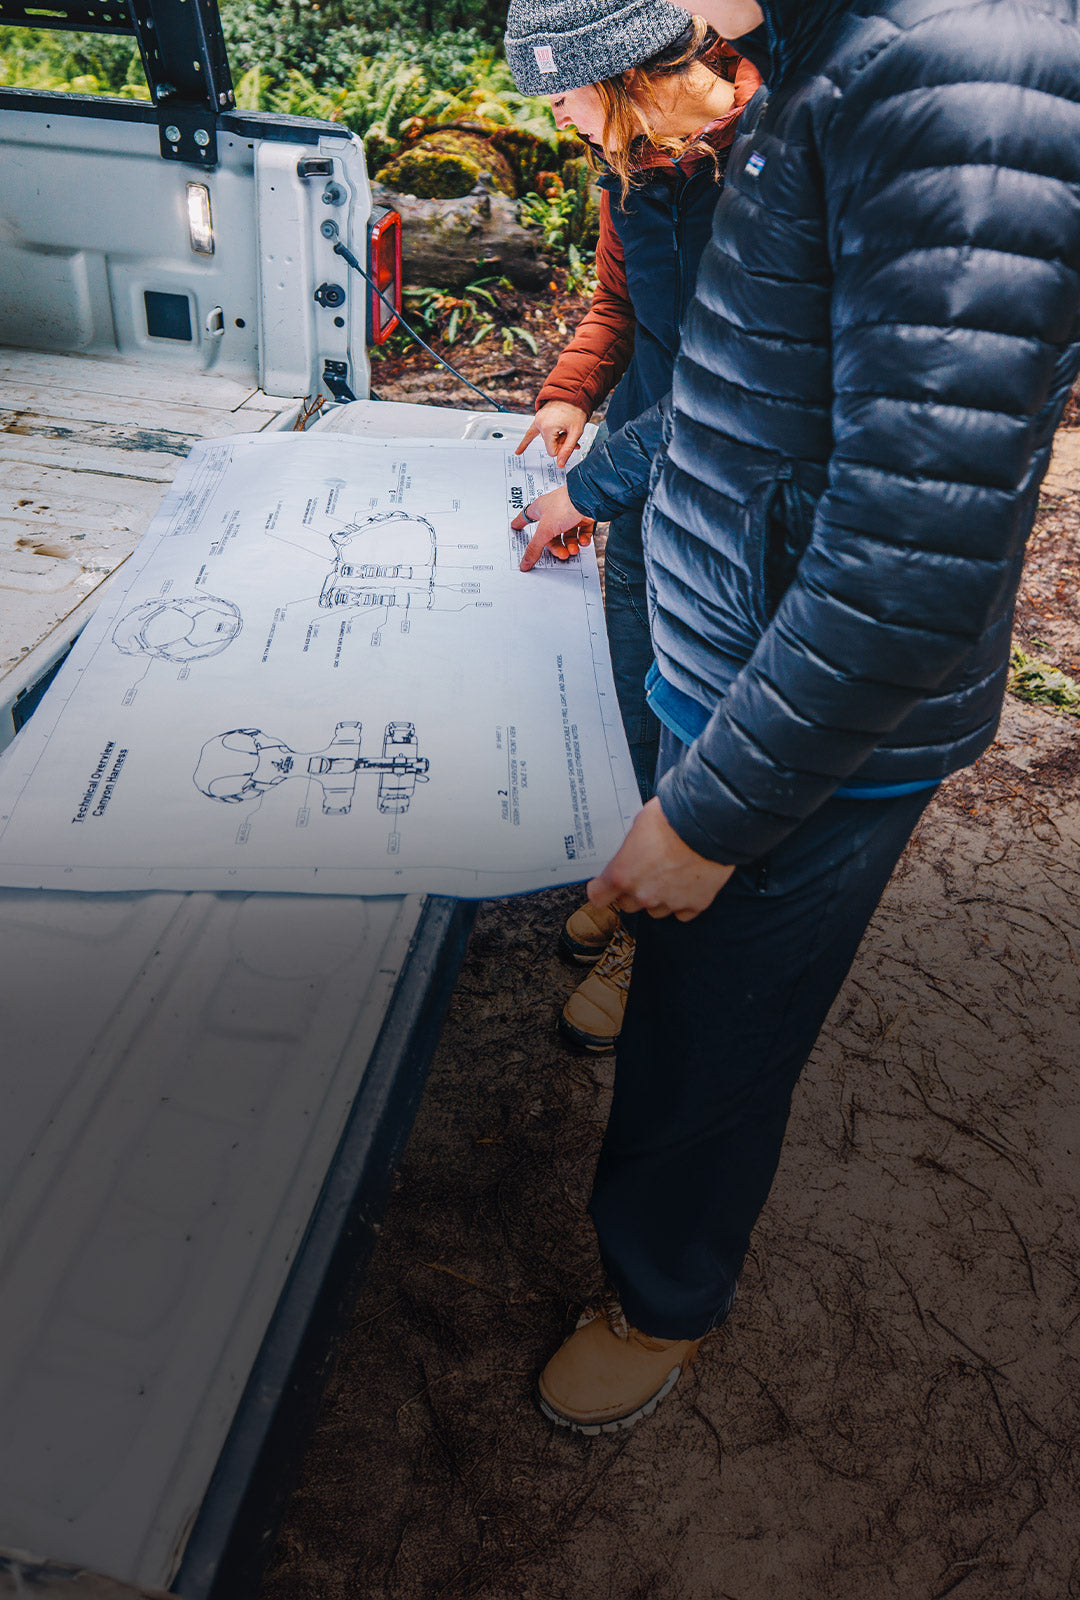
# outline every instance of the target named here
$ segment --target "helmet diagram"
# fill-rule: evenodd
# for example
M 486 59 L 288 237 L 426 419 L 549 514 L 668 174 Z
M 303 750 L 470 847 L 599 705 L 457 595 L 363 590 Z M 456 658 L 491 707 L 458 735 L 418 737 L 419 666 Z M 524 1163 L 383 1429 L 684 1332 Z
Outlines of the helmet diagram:
M 405 720 L 385 724 L 381 756 L 361 756 L 362 723 L 356 721 L 338 722 L 332 740 L 323 749 L 312 752 L 297 752 L 276 737 L 257 728 L 237 728 L 218 735 L 203 745 L 193 782 L 205 797 L 227 804 L 251 803 L 292 777 L 320 783 L 323 791 L 322 812 L 329 816 L 347 815 L 352 808 L 358 775 L 366 772 L 378 778 L 376 802 L 379 813 L 399 815 L 408 811 L 417 784 L 427 782 L 430 762 L 419 754 L 415 725 Z
M 449 592 L 472 595 L 479 592 L 479 584 L 470 580 L 443 586 L 437 583 L 438 540 L 431 520 L 400 509 L 356 518 L 327 536 L 333 554 L 318 558 L 331 566 L 317 594 L 293 595 L 283 601 L 283 609 L 317 600 L 320 611 L 368 612 L 376 632 L 393 613 L 401 618 L 403 632 L 408 632 L 408 612 L 456 608 L 448 603 Z M 155 597 L 126 612 L 114 626 L 112 640 L 125 655 L 184 666 L 219 655 L 243 632 L 244 620 L 239 606 L 231 600 L 206 593 Z M 310 545 L 302 547 L 313 556 L 317 551 Z
M 120 618 L 113 631 L 113 643 L 125 654 L 135 656 L 144 655 L 182 665 L 218 655 L 232 643 L 242 630 L 243 622 L 239 608 L 230 601 L 209 595 L 163 597 L 143 603 Z
M 324 608 L 430 609 L 434 606 L 437 547 L 435 529 L 427 519 L 400 510 L 376 515 L 330 534 L 335 553 L 334 566 L 325 581 L 318 602 Z

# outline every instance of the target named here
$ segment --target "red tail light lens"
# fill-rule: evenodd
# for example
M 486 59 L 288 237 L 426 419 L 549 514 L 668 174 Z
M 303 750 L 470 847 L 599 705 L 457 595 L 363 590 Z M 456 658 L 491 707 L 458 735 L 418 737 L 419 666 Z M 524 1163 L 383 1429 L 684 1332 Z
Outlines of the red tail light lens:
M 368 339 L 371 344 L 380 345 L 386 341 L 397 325 L 401 308 L 402 269 L 401 217 L 396 211 L 381 207 L 372 210 L 368 231 L 368 273 L 382 293 L 394 308 L 393 313 L 374 291 L 369 289 Z

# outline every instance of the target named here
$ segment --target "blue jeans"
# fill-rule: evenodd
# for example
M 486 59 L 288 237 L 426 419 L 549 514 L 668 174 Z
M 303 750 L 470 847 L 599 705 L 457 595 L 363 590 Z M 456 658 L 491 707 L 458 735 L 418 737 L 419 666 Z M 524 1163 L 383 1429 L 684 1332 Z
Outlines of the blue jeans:
M 628 513 L 612 519 L 605 550 L 605 615 L 616 693 L 634 767 L 643 801 L 651 797 L 658 752 L 660 724 L 645 700 L 645 678 L 654 659 L 648 621 L 645 568 L 640 514 Z
M 637 915 L 632 921 L 637 941 L 627 1014 L 617 1049 L 614 1097 L 590 1205 L 604 1263 L 631 1324 L 656 1337 L 695 1338 L 722 1321 L 730 1307 L 752 1228 L 765 1201 L 778 1163 L 793 1089 L 890 875 L 933 791 L 884 800 L 831 799 L 763 860 L 738 869 L 707 911 L 688 923 Z M 664 728 L 657 777 L 680 758 L 685 747 Z

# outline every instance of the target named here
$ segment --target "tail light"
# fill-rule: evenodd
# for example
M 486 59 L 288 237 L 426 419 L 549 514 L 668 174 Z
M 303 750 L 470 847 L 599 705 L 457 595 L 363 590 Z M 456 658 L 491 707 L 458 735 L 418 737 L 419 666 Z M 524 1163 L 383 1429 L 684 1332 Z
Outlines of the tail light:
M 384 207 L 372 209 L 368 231 L 368 274 L 394 308 L 393 313 L 374 291 L 369 289 L 368 343 L 378 345 L 384 343 L 398 324 L 402 295 L 402 249 L 401 218 L 398 212 Z

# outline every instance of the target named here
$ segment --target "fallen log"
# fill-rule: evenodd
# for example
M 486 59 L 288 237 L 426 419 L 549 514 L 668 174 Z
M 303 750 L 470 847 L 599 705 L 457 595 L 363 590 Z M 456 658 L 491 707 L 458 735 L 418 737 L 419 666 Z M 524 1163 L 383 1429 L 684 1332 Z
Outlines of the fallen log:
M 372 186 L 373 201 L 397 210 L 402 218 L 403 277 L 407 284 L 460 289 L 480 276 L 506 276 L 518 289 L 539 290 L 549 282 L 553 265 L 545 254 L 542 236 L 537 229 L 523 226 L 519 220 L 517 202 L 491 191 L 482 179 L 470 194 L 456 199 L 422 199 L 376 184 Z

